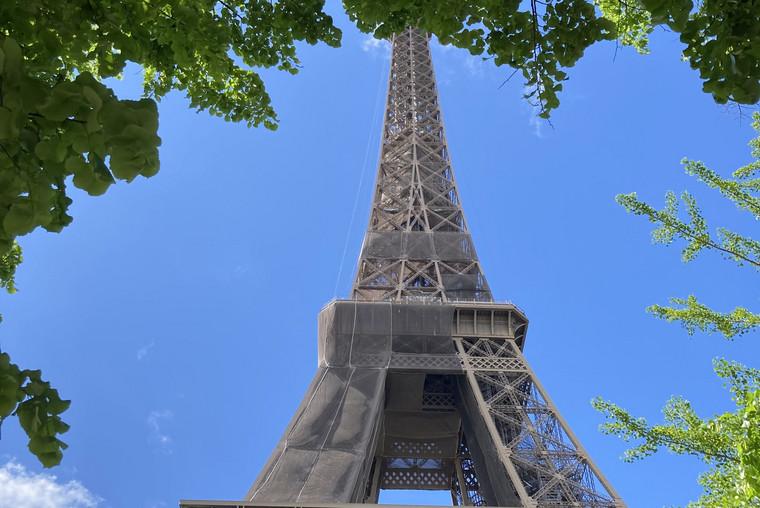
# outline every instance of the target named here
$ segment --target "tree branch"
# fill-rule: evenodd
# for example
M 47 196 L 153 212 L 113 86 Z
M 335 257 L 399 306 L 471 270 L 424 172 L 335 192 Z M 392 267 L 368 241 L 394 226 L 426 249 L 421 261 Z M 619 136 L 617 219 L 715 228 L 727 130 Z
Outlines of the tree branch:
M 712 239 L 708 234 L 707 241 L 706 239 L 695 236 L 688 227 L 678 222 L 674 225 L 668 225 L 679 231 L 678 232 L 683 236 L 700 243 L 707 248 L 712 248 L 745 261 L 759 268 L 760 268 L 760 262 L 747 257 L 740 253 L 727 249 L 716 243 Z M 660 222 L 666 223 L 665 222 L 660 219 Z

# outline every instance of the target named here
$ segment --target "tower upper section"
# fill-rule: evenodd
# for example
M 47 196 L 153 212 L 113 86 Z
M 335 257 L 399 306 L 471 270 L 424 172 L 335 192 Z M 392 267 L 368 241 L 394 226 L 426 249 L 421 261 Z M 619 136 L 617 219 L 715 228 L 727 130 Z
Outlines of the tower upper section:
M 369 223 L 360 255 L 359 265 L 351 296 L 359 300 L 434 301 L 492 301 L 491 293 L 481 269 L 463 213 L 447 147 L 427 35 L 416 29 L 410 28 L 394 36 L 392 43 L 392 56 L 380 158 Z

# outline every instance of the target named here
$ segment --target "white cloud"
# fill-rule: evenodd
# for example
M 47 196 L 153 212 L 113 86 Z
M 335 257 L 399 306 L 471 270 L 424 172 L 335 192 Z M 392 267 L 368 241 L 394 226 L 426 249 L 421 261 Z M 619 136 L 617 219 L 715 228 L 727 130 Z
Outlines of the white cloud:
M 472 55 L 468 53 L 465 55 L 464 66 L 470 76 L 475 77 L 483 77 L 485 70 L 485 60 L 481 57 Z
M 471 78 L 482 78 L 494 68 L 493 64 L 484 59 L 482 55 L 472 55 L 467 50 L 456 47 L 450 44 L 441 44 L 437 38 L 431 38 L 431 49 L 434 54 L 434 60 L 440 60 L 445 62 L 444 69 L 448 69 L 448 73 L 454 73 L 450 70 L 452 66 L 463 69 L 467 76 Z M 450 82 L 450 79 L 444 77 L 442 81 Z
M 234 267 L 233 271 L 233 275 L 236 277 L 241 277 L 248 273 L 250 271 L 250 267 L 247 265 L 238 265 Z
M 544 138 L 545 134 L 544 132 L 544 128 L 547 122 L 543 119 L 538 116 L 538 108 L 532 108 L 529 118 L 529 125 L 532 127 L 534 135 L 539 138 Z
M 0 467 L 0 506 L 18 508 L 93 508 L 98 506 L 102 499 L 92 493 L 78 481 L 59 482 L 56 476 L 43 473 L 36 473 L 29 471 L 22 465 L 12 460 Z
M 141 360 L 146 357 L 149 352 L 155 345 L 155 341 L 152 340 L 150 343 L 139 348 L 136 355 L 138 361 Z
M 171 448 L 172 438 L 162 429 L 162 425 L 173 418 L 173 412 L 166 409 L 164 410 L 155 410 L 150 412 L 146 420 L 147 425 L 150 429 L 149 439 L 158 446 L 160 450 L 166 453 L 171 453 Z
M 523 103 L 524 103 L 528 112 L 528 122 L 535 136 L 540 139 L 545 137 L 545 127 L 550 125 L 548 121 L 538 116 L 541 111 L 540 107 L 536 104 L 530 104 L 530 102 L 534 102 L 536 100 L 534 96 L 533 98 L 527 100 L 523 99 Z M 526 96 L 533 90 L 527 86 L 523 88 L 523 92 Z
M 451 44 L 441 44 L 437 38 L 438 37 L 433 37 L 430 41 L 430 45 L 433 52 L 438 51 L 444 54 L 448 53 L 453 50 L 457 49 Z
M 386 58 L 390 58 L 391 52 L 391 46 L 388 40 L 382 39 L 377 39 L 370 35 L 367 35 L 361 43 L 362 50 L 373 55 L 378 55 Z

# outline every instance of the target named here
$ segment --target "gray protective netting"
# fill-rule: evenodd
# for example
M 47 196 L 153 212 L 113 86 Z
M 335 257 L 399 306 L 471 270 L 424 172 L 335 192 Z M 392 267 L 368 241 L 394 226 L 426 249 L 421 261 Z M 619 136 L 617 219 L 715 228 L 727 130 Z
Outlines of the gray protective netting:
M 366 236 L 362 257 L 377 259 L 404 259 L 427 260 L 460 261 L 473 261 L 477 259 L 470 234 L 457 232 L 391 231 L 369 231 Z
M 391 231 L 389 232 L 371 232 L 367 234 L 367 238 L 365 242 L 365 251 L 368 257 L 382 259 L 396 259 L 401 257 L 403 250 L 403 232 L 397 231 Z
M 480 274 L 442 274 L 442 279 L 447 291 L 476 291 L 479 287 Z
M 422 232 L 406 232 L 404 235 L 403 254 L 410 259 L 434 259 L 437 255 L 434 248 L 433 235 L 434 234 Z
M 387 302 L 338 301 L 325 308 L 319 316 L 319 338 L 318 353 L 320 366 L 343 367 L 389 367 L 392 353 L 447 355 L 456 356 L 451 337 L 451 328 L 453 320 L 453 308 L 447 305 L 399 304 Z
M 381 413 L 386 371 L 382 369 L 362 369 L 343 367 L 320 367 L 305 398 L 267 464 L 249 491 L 247 499 L 254 502 L 340 502 L 347 503 L 356 500 L 358 486 L 364 481 L 362 477 L 373 454 L 376 424 Z
M 296 503 L 315 502 L 348 503 L 361 501 L 380 436 L 381 421 L 386 431 L 381 449 L 402 456 L 411 456 L 429 448 L 431 455 L 453 457 L 459 424 L 458 416 L 443 416 L 439 413 L 422 414 L 424 374 L 399 378 L 395 382 L 398 387 L 390 392 L 392 411 L 385 412 L 386 379 L 392 351 L 401 350 L 410 353 L 424 353 L 456 358 L 451 338 L 453 311 L 451 306 L 394 304 L 389 302 L 338 301 L 328 306 L 319 315 L 319 365 L 318 370 L 301 404 L 270 459 L 249 491 L 246 499 L 259 503 Z

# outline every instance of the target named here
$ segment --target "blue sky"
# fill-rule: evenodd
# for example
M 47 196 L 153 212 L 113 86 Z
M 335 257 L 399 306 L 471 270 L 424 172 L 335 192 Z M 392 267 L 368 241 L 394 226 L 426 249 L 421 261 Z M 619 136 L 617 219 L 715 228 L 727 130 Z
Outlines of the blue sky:
M 161 103 L 162 169 L 156 177 L 118 185 L 96 199 L 75 191 L 74 223 L 60 235 L 38 232 L 22 239 L 26 257 L 17 277 L 18 295 L 1 295 L 0 344 L 24 367 L 39 368 L 73 403 L 65 418 L 73 428 L 64 438 L 70 445 L 61 466 L 45 473 L 25 449 L 25 439 L 14 420 L 4 423 L 0 451 L 0 478 L 58 489 L 67 506 L 154 508 L 176 506 L 178 499 L 238 499 L 244 494 L 286 426 L 316 368 L 316 315 L 328 300 L 347 295 L 367 218 L 378 150 L 381 113 L 388 63 L 386 50 L 355 30 L 334 3 L 330 8 L 344 32 L 342 49 L 304 46 L 299 52 L 304 67 L 296 77 L 270 70 L 264 74 L 281 122 L 278 132 L 249 129 L 190 111 L 182 95 L 172 94 Z M 756 275 L 706 252 L 689 264 L 681 264 L 679 247 L 651 246 L 648 222 L 626 214 L 613 200 L 617 193 L 634 191 L 659 206 L 666 190 L 693 190 L 711 223 L 752 232 L 753 220 L 682 173 L 678 160 L 687 155 L 725 173 L 749 161 L 750 121 L 702 93 L 698 75 L 680 60 L 678 36 L 658 30 L 648 57 L 609 43 L 594 46 L 573 70 L 550 127 L 521 99 L 523 85 L 517 77 L 499 89 L 509 72 L 459 50 L 434 45 L 433 52 L 449 143 L 465 212 L 487 277 L 497 299 L 515 301 L 531 319 L 525 354 L 550 394 L 595 461 L 632 508 L 684 504 L 700 495 L 696 476 L 704 467 L 694 459 L 663 453 L 632 466 L 619 460 L 625 444 L 599 433 L 601 418 L 588 403 L 599 394 L 655 421 L 666 398 L 681 393 L 705 416 L 731 408 L 729 397 L 712 372 L 711 359 L 720 355 L 758 367 L 757 335 L 729 343 L 718 337 L 686 334 L 681 328 L 646 315 L 645 306 L 692 293 L 722 311 L 738 305 L 759 309 Z M 139 95 L 139 71 L 131 68 L 116 89 L 124 96 Z M 383 501 L 448 502 L 447 493 L 411 497 L 384 495 Z

